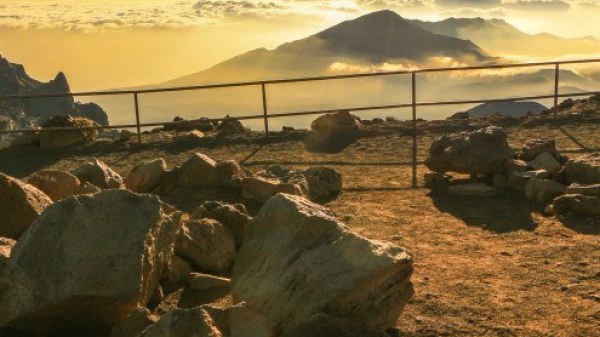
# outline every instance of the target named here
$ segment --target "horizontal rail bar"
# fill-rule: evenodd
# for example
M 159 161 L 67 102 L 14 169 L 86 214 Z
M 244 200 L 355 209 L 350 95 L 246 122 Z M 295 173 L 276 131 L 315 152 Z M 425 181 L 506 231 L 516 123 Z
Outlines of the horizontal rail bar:
M 314 110 L 284 113 L 274 114 L 269 114 L 267 118 L 278 118 L 309 115 L 317 115 L 331 113 L 343 110 L 355 112 L 392 109 L 397 108 L 408 108 L 413 106 L 412 102 L 400 104 L 360 107 L 340 108 L 318 110 Z M 555 95 L 540 95 L 536 96 L 523 96 L 507 98 L 472 100 L 446 101 L 438 102 L 426 102 L 416 103 L 416 106 L 430 106 L 453 105 L 517 101 L 539 99 L 547 99 L 555 97 Z M 90 127 L 62 127 L 39 129 L 0 130 L 0 134 L 7 133 L 36 132 L 46 132 L 69 131 L 84 130 L 107 129 L 119 129 L 138 128 L 137 124 L 127 124 L 123 125 L 100 126 Z M 179 125 L 183 125 L 196 122 L 198 120 L 187 120 L 185 121 L 159 122 L 139 124 L 140 127 L 149 127 Z M 585 92 L 559 94 L 557 97 L 579 97 L 600 94 L 600 91 L 589 91 Z M 259 114 L 255 115 L 248 115 L 236 117 L 228 117 L 230 119 L 243 120 L 264 119 L 264 114 Z M 202 121 L 220 122 L 228 118 L 207 118 Z
M 478 66 L 453 67 L 441 68 L 424 68 L 420 69 L 396 71 L 338 75 L 310 77 L 240 82 L 175 87 L 132 90 L 94 91 L 70 93 L 43 94 L 21 95 L 1 95 L 0 99 L 25 99 L 48 98 L 91 96 L 122 95 L 171 92 L 236 87 L 249 86 L 316 81 L 359 78 L 409 74 L 416 73 L 426 73 L 477 70 L 495 69 L 518 68 L 545 66 L 560 64 L 571 64 L 600 63 L 600 59 L 582 59 L 580 60 L 552 61 L 544 62 L 482 65 Z

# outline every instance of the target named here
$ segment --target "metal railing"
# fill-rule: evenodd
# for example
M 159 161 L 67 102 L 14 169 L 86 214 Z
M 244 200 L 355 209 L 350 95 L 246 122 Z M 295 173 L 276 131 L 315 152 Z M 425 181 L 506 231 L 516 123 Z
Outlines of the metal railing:
M 412 129 L 416 132 L 417 124 L 417 108 L 422 107 L 500 102 L 547 99 L 554 99 L 554 107 L 558 105 L 558 98 L 590 96 L 589 95 L 600 94 L 600 91 L 591 91 L 567 93 L 559 93 L 560 71 L 560 65 L 573 64 L 600 63 L 600 59 L 580 59 L 576 60 L 524 63 L 502 64 L 458 67 L 436 68 L 426 68 L 410 70 L 311 77 L 228 83 L 134 90 L 98 91 L 67 93 L 20 95 L 0 95 L 0 100 L 53 98 L 87 96 L 132 95 L 134 104 L 136 123 L 118 125 L 87 127 L 60 127 L 43 129 L 44 132 L 101 129 L 114 129 L 137 128 L 138 142 L 142 142 L 142 128 L 190 123 L 190 121 L 178 121 L 151 123 L 142 123 L 140 115 L 139 95 L 147 94 L 238 87 L 261 86 L 263 114 L 237 116 L 232 118 L 239 120 L 264 119 L 265 137 L 269 137 L 269 119 L 274 118 L 325 114 L 345 110 L 355 112 L 404 108 L 412 108 Z M 311 82 L 333 80 L 390 76 L 396 75 L 411 75 L 412 98 L 410 103 L 352 107 L 342 107 L 331 109 L 300 111 L 270 114 L 268 102 L 267 86 L 288 83 Z M 417 102 L 417 74 L 448 72 L 516 68 L 554 66 L 554 93 L 546 95 L 526 96 L 516 96 L 504 98 L 425 102 Z M 413 131 L 412 154 L 412 186 L 417 187 L 417 133 Z M 0 130 L 0 134 L 5 133 L 39 132 L 39 129 L 20 129 L 16 130 Z M 214 122 L 222 122 L 225 118 L 209 118 Z

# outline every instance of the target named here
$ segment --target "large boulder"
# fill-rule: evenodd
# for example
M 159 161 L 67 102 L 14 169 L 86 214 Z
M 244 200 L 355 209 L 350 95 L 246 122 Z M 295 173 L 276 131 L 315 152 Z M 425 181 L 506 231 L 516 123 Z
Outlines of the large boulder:
M 203 219 L 201 220 L 193 220 L 183 226 L 179 234 L 175 247 L 176 254 L 184 258 L 197 268 L 201 270 L 220 272 L 228 268 L 236 257 L 235 242 L 234 235 L 223 225 L 217 221 L 212 219 Z
M 279 194 L 267 201 L 247 229 L 246 237 L 237 258 L 232 279 L 232 293 L 235 303 L 246 302 L 248 308 L 263 316 L 277 337 L 305 323 L 316 313 L 325 312 L 333 317 L 346 319 L 370 330 L 382 331 L 394 326 L 404 306 L 413 293 L 410 278 L 413 269 L 411 255 L 404 249 L 389 243 L 368 240 L 353 233 L 327 209 L 298 196 Z
M 172 249 L 180 223 L 181 214 L 154 196 L 138 195 L 126 190 L 110 190 L 94 195 L 85 195 L 68 198 L 47 208 L 44 212 L 20 238 L 11 253 L 11 257 L 0 278 L 0 335 L 7 331 L 19 331 L 39 336 L 57 334 L 64 329 L 75 330 L 93 327 L 108 327 L 124 319 L 141 306 L 145 306 L 157 286 L 163 267 L 172 253 Z
M 571 212 L 582 215 L 587 215 L 596 216 L 600 215 L 600 198 L 598 197 L 581 195 L 582 194 L 565 194 L 555 199 L 553 203 L 553 208 L 556 213 L 561 214 L 566 214 Z
M 336 152 L 341 150 L 356 140 L 360 134 L 361 130 L 361 122 L 359 118 L 344 110 L 331 114 L 327 114 L 319 117 L 311 123 L 312 132 L 310 133 L 306 144 L 308 149 L 313 151 L 332 152 Z
M 34 186 L 25 183 L 15 178 L 0 173 L 0 236 L 14 239 L 18 239 L 21 235 L 39 216 L 43 212 L 45 208 L 52 204 L 52 200 L 45 194 Z
M 12 249 L 16 243 L 16 241 L 12 240 L 12 239 L 0 237 L 0 274 L 8 262 Z
M 217 220 L 228 228 L 232 233 L 234 235 L 236 246 L 240 246 L 243 241 L 245 229 L 251 220 L 245 207 L 243 204 L 228 204 L 218 201 L 207 201 L 196 208 L 192 214 L 192 218 L 197 219 L 207 218 Z
M 134 167 L 126 178 L 125 183 L 126 187 L 132 191 L 139 193 L 148 193 L 157 188 L 167 169 L 166 161 L 162 158 L 157 160 L 141 163 Z
M 474 174 L 486 174 L 503 173 L 505 169 L 505 163 L 509 160 L 513 159 L 514 152 L 508 145 L 506 133 L 499 127 L 492 126 L 470 132 L 467 131 L 443 136 L 435 140 L 432 144 L 429 151 L 429 155 L 425 162 L 426 166 L 433 171 L 443 173 L 451 171 L 454 172 Z
M 87 187 L 75 176 L 67 172 L 55 170 L 49 170 L 47 171 L 43 171 L 37 172 L 28 178 L 28 183 L 36 187 L 42 191 L 54 201 L 58 201 L 74 195 L 82 194 L 86 192 L 88 187 Z
M 310 167 L 302 173 L 307 182 L 310 200 L 320 203 L 328 202 L 337 198 L 342 191 L 343 184 L 342 179 L 342 174 L 338 171 L 332 168 L 323 166 L 319 166 L 315 167 Z
M 223 336 L 216 326 L 208 312 L 201 307 L 190 309 L 176 309 L 162 316 L 159 321 L 147 328 L 139 337 L 221 337 Z
M 103 189 L 117 189 L 124 188 L 123 178 L 118 173 L 114 171 L 107 165 L 98 159 L 93 160 L 85 163 L 71 172 L 74 175 L 83 182 L 88 182 L 97 187 Z
M 98 129 L 79 129 L 81 130 L 50 131 L 40 132 L 40 146 L 43 148 L 58 148 L 90 142 L 98 135 Z M 66 115 L 61 116 L 55 116 L 53 117 L 42 125 L 42 129 L 61 128 L 76 128 L 97 127 L 100 125 L 89 119 L 81 117 L 73 117 Z
M 600 153 L 595 153 L 593 154 L 585 155 L 567 162 L 566 167 L 567 179 L 569 183 L 592 184 L 600 183 Z

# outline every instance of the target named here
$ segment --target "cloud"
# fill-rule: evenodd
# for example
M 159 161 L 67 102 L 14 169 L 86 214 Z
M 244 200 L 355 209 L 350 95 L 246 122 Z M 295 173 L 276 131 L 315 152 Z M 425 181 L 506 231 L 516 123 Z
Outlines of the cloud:
M 460 7 L 461 8 L 489 8 L 498 6 L 502 4 L 502 0 L 436 0 L 435 2 L 437 6 L 452 8 Z
M 252 2 L 245 0 L 199 0 L 193 7 L 199 17 L 221 18 L 234 17 L 265 17 L 274 16 L 279 14 L 283 14 L 288 10 L 287 6 L 273 2 Z
M 571 9 L 571 4 L 565 1 L 561 0 L 509 0 L 503 2 L 503 6 L 507 8 L 512 8 L 520 10 L 543 11 L 563 11 Z

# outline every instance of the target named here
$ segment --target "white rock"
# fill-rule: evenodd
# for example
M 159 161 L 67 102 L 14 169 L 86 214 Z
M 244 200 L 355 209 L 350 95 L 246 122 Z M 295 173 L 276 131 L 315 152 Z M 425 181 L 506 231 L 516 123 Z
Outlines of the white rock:
M 410 278 L 412 271 L 412 258 L 406 250 L 392 244 L 368 240 L 353 233 L 343 224 L 336 219 L 330 211 L 301 197 L 283 194 L 278 194 L 267 202 L 247 228 L 246 237 L 237 258 L 232 279 L 232 291 L 234 303 L 245 302 L 249 309 L 264 317 L 277 336 L 300 325 L 317 313 L 325 311 L 333 316 L 347 319 L 377 331 L 382 331 L 395 325 L 404 306 L 413 293 Z
M 172 211 L 172 207 L 162 204 L 157 197 L 148 195 L 137 195 L 125 190 L 111 190 L 90 196 L 77 196 L 66 199 L 47 208 L 43 213 L 21 237 L 12 251 L 10 259 L 2 274 L 0 285 L 0 328 L 26 332 L 41 336 L 57 333 L 65 326 L 95 324 L 110 326 L 122 320 L 148 302 L 157 286 L 164 265 L 172 253 L 172 247 L 179 226 L 181 213 Z

